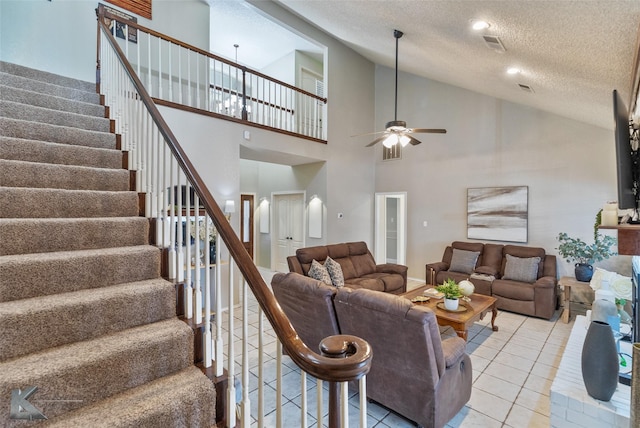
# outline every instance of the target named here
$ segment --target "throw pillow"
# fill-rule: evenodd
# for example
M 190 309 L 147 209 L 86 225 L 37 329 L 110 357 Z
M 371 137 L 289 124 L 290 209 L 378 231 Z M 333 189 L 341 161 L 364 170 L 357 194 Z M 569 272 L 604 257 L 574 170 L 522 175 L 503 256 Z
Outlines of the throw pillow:
M 331 278 L 331 282 L 334 286 L 338 288 L 343 287 L 345 283 L 344 280 L 344 275 L 340 264 L 334 260 L 329 257 L 325 261 L 324 266 L 327 270 Z
M 332 283 L 331 278 L 328 271 L 326 267 L 321 264 L 314 259 L 311 264 L 311 266 L 308 272 L 308 276 L 314 279 L 319 280 L 329 285 L 333 284 Z
M 479 256 L 479 252 L 475 251 L 462 250 L 454 248 L 449 270 L 454 272 L 458 272 L 467 274 L 471 274 L 475 267 L 477 260 Z
M 541 258 L 539 257 L 521 258 L 512 256 L 507 253 L 506 258 L 505 272 L 502 279 L 511 280 L 529 283 L 534 283 L 537 279 L 538 269 Z

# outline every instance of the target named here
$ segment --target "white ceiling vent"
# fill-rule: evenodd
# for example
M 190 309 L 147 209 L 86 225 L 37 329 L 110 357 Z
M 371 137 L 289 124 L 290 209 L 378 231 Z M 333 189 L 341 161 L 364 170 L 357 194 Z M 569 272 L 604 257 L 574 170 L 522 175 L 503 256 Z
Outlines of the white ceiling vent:
M 526 92 L 533 93 L 534 93 L 534 91 L 532 87 L 528 85 L 524 84 L 518 83 L 518 87 L 522 90 Z
M 506 51 L 506 50 L 500 39 L 496 36 L 486 35 L 482 35 L 483 38 L 488 47 L 496 51 L 501 53 Z

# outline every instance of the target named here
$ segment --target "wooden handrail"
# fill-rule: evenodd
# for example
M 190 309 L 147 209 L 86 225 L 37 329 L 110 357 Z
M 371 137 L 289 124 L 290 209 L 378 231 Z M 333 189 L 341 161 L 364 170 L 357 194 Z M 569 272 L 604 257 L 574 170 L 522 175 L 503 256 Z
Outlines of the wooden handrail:
M 188 180 L 192 185 L 207 213 L 211 218 L 226 246 L 252 291 L 265 315 L 271 324 L 288 355 L 301 369 L 315 377 L 330 382 L 339 382 L 356 380 L 367 374 L 371 365 L 372 352 L 368 342 L 353 336 L 341 336 L 345 346 L 351 350 L 349 355 L 342 359 L 335 359 L 323 356 L 309 349 L 300 338 L 279 305 L 273 294 L 269 289 L 254 263 L 202 179 L 167 124 L 113 36 L 105 25 L 102 14 L 98 13 L 98 24 L 119 60 L 161 134 Z M 98 60 L 97 67 L 99 72 L 100 65 Z
M 327 99 L 301 89 L 252 69 L 214 54 L 192 45 L 186 43 L 136 23 L 127 21 L 126 25 L 154 36 L 194 52 L 207 57 L 234 67 L 285 87 L 302 94 L 316 99 L 326 104 Z M 104 18 L 118 20 L 118 16 L 111 13 L 106 9 L 100 12 Z

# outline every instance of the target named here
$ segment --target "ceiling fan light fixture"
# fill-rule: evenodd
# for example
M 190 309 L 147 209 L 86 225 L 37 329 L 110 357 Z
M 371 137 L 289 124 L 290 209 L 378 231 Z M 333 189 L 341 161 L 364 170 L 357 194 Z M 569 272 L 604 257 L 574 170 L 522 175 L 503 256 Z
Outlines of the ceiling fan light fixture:
M 383 141 L 383 145 L 388 148 L 390 148 L 397 144 L 399 140 L 398 137 L 398 135 L 394 133 L 392 133 Z
M 399 137 L 399 141 L 402 147 L 405 147 L 411 140 L 409 136 L 403 134 Z

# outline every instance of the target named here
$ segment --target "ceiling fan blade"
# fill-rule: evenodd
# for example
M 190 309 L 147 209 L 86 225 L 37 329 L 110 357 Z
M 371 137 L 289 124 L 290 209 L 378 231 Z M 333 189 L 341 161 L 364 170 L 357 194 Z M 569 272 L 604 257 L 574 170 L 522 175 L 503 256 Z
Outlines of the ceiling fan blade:
M 413 128 L 409 130 L 409 132 L 414 133 L 437 133 L 444 134 L 447 132 L 446 129 L 436 129 L 418 128 Z
M 421 144 L 421 141 L 420 141 L 413 137 L 409 135 L 405 134 L 410 140 L 409 143 L 415 146 L 416 145 Z
M 352 135 L 350 136 L 351 138 L 363 136 L 373 135 L 383 133 L 388 131 L 384 130 L 381 130 L 383 131 L 379 131 L 367 133 Z
M 370 143 L 366 145 L 366 147 L 370 147 L 382 141 L 387 138 L 387 135 L 384 135 L 376 139 Z

